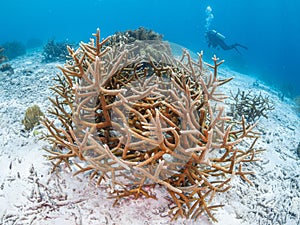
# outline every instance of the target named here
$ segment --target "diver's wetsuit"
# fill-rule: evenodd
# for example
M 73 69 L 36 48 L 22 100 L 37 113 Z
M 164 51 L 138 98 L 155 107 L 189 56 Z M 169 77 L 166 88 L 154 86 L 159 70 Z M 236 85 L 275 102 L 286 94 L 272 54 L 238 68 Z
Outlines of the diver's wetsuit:
M 225 38 L 224 36 L 219 33 L 218 34 L 215 30 L 211 30 L 206 32 L 206 37 L 208 42 L 208 46 L 211 47 L 211 46 L 214 47 L 214 48 L 219 46 L 220 47 L 224 50 L 229 50 L 234 49 L 239 53 L 241 52 L 236 48 L 237 46 L 241 47 L 245 49 L 249 49 L 247 47 L 242 45 L 238 43 L 233 44 L 231 45 L 227 45 L 224 40 Z

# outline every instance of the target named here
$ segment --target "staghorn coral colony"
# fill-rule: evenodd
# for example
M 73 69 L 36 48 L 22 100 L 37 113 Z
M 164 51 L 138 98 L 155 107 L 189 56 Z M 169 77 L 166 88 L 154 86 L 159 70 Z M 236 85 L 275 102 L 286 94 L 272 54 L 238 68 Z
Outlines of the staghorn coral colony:
M 247 122 L 252 123 L 256 122 L 259 118 L 263 116 L 263 117 L 268 118 L 267 114 L 269 113 L 267 112 L 275 109 L 275 107 L 273 103 L 268 97 L 269 96 L 264 96 L 260 93 L 259 95 L 255 94 L 250 91 L 246 92 L 239 89 L 238 90 L 236 94 L 231 93 L 231 99 L 235 101 L 230 105 L 231 109 L 231 112 L 227 115 L 231 115 L 236 119 L 241 118 L 243 115 Z
M 67 47 L 69 45 L 70 45 L 67 41 L 63 42 L 56 42 L 53 40 L 49 40 L 43 48 L 43 61 L 46 62 L 61 61 L 65 61 L 68 54 Z
M 193 60 L 187 51 L 183 51 L 182 59 L 176 59 L 170 54 L 159 50 L 158 46 L 165 44 L 158 40 L 146 46 L 134 42 L 127 44 L 108 45 L 110 37 L 101 40 L 99 28 L 90 43 L 82 43 L 77 50 L 68 48 L 71 59 L 61 69 L 62 73 L 56 77 L 57 85 L 52 88 L 56 97 L 51 99 L 53 106 L 49 112 L 56 120 L 46 118 L 43 123 L 49 131 L 44 137 L 54 145 L 47 150 L 56 170 L 63 163 L 77 174 L 86 173 L 99 184 L 109 185 L 112 197 L 117 201 L 127 197 L 140 198 L 140 197 L 155 198 L 152 190 L 157 186 L 164 186 L 169 194 L 169 198 L 173 203 L 169 213 L 173 220 L 182 217 L 197 219 L 205 212 L 213 221 L 217 221 L 212 211 L 223 205 L 213 203 L 214 196 L 218 193 L 227 191 L 230 187 L 230 180 L 232 175 L 240 176 L 243 180 L 252 183 L 246 176 L 253 173 L 244 168 L 244 164 L 258 160 L 255 156 L 258 151 L 253 146 L 259 135 L 253 131 L 254 125 L 247 125 L 244 119 L 238 124 L 225 115 L 223 101 L 226 96 L 216 91 L 219 87 L 232 79 L 223 80 L 218 78 L 218 67 L 223 63 L 214 56 L 212 65 L 203 63 L 201 53 L 197 61 Z M 253 140 L 243 147 L 238 144 L 248 138 Z

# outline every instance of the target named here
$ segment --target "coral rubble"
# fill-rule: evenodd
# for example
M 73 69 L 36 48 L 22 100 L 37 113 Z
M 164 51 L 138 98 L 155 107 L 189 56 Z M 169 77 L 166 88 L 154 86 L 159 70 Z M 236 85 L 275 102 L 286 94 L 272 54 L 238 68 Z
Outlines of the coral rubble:
M 52 88 L 55 94 L 55 98 L 49 98 L 53 106 L 48 112 L 57 120 L 46 119 L 42 122 L 49 131 L 44 137 L 52 143 L 52 147 L 47 149 L 50 160 L 54 161 L 54 170 L 63 163 L 77 174 L 86 172 L 100 184 L 104 181 L 109 185 L 116 202 L 127 197 L 155 197 L 151 189 L 158 185 L 165 187 L 169 194 L 169 199 L 174 203 L 170 208 L 170 216 L 174 219 L 181 217 L 197 219 L 203 212 L 216 222 L 213 211 L 222 205 L 212 202 L 216 193 L 227 191 L 230 187 L 230 180 L 233 174 L 252 184 L 246 176 L 253 173 L 243 168 L 244 164 L 258 160 L 254 157 L 258 151 L 253 146 L 259 135 L 253 131 L 254 125 L 248 125 L 242 117 L 241 123 L 235 123 L 225 115 L 222 101 L 227 97 L 217 91 L 218 87 L 232 79 L 223 80 L 218 78 L 218 68 L 223 62 L 213 56 L 213 64 L 204 64 L 200 53 L 197 62 L 191 58 L 188 51 L 184 51 L 181 59 L 177 60 L 173 56 L 162 51 L 155 51 L 155 57 L 148 51 L 142 51 L 146 47 L 133 43 L 109 46 L 110 37 L 100 40 L 100 32 L 99 29 L 89 43 L 82 43 L 77 50 L 67 48 L 72 59 L 59 69 L 63 72 L 56 77 L 57 85 Z M 238 144 L 249 137 L 254 141 L 242 147 Z

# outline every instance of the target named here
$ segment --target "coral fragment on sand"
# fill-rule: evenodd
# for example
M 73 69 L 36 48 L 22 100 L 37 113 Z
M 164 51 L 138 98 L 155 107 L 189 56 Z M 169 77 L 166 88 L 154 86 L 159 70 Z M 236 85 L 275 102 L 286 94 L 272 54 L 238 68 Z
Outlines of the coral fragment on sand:
M 62 73 L 56 79 L 57 85 L 52 88 L 56 96 L 51 99 L 53 106 L 49 112 L 55 117 L 55 122 L 46 117 L 43 123 L 49 131 L 45 137 L 54 145 L 48 150 L 50 160 L 54 161 L 54 170 L 62 163 L 71 169 L 77 166 L 75 173 L 87 173 L 100 184 L 105 180 L 109 183 L 115 201 L 128 197 L 155 197 L 149 190 L 158 185 L 165 187 L 174 206 L 170 208 L 170 216 L 174 219 L 181 217 L 198 219 L 201 214 L 205 213 L 214 221 L 217 221 L 212 212 L 221 205 L 213 203 L 214 196 L 229 189 L 230 176 L 235 174 L 251 184 L 247 175 L 252 173 L 243 169 L 245 163 L 256 161 L 256 151 L 252 145 L 245 149 L 239 147 L 239 143 L 246 138 L 258 139 L 258 134 L 253 131 L 255 125 L 247 125 L 244 119 L 239 123 L 233 123 L 230 118 L 224 115 L 224 108 L 220 103 L 227 97 L 217 91 L 218 87 L 231 80 L 218 79 L 218 67 L 224 62 L 213 56 L 213 64 L 207 67 L 202 63 L 202 52 L 196 62 L 185 49 L 181 59 L 177 59 L 167 52 L 159 51 L 147 43 L 147 51 L 144 51 L 145 45 L 132 43 L 124 45 L 108 45 L 109 37 L 100 41 L 100 33 L 99 29 L 89 43 L 84 43 L 76 50 L 68 48 L 71 59 L 61 69 Z M 161 42 L 156 40 L 154 46 L 160 46 Z
M 44 116 L 44 114 L 41 110 L 38 105 L 34 105 L 30 107 L 29 107 L 26 109 L 24 119 L 23 118 L 22 123 L 25 127 L 25 130 L 30 130 L 34 128 L 36 126 L 40 124 L 40 118 Z

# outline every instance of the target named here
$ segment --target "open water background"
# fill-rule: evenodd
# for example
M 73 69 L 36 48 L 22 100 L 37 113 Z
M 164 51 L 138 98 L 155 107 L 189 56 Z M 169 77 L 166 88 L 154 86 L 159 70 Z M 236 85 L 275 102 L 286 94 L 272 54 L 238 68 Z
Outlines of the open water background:
M 102 36 L 105 37 L 117 31 L 122 31 L 130 29 L 135 29 L 142 26 L 160 33 L 164 34 L 164 39 L 177 43 L 190 49 L 195 52 L 203 50 L 208 59 L 214 54 L 221 58 L 226 60 L 226 64 L 236 70 L 258 78 L 279 89 L 287 96 L 295 97 L 300 94 L 300 74 L 299 70 L 300 36 L 300 0 L 294 0 L 198 0 L 187 0 L 183 1 L 175 0 L 79 0 L 0 0 L 0 44 L 9 41 L 21 41 L 25 43 L 28 39 L 37 38 L 42 39 L 45 43 L 50 39 L 61 41 L 67 40 L 77 42 L 82 41 L 87 42 L 97 27 L 101 28 Z M 250 50 L 243 50 L 241 55 L 233 50 L 225 52 L 221 50 L 209 49 L 206 44 L 204 34 L 207 27 L 214 29 L 226 36 L 226 43 L 231 44 L 236 42 L 246 45 Z M 208 14 L 206 10 L 208 6 L 212 9 Z

